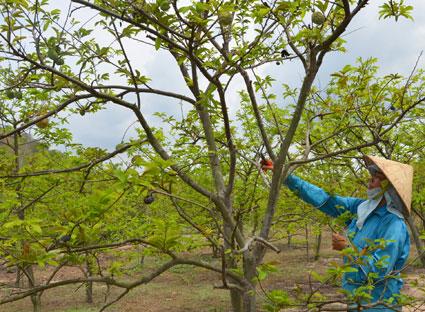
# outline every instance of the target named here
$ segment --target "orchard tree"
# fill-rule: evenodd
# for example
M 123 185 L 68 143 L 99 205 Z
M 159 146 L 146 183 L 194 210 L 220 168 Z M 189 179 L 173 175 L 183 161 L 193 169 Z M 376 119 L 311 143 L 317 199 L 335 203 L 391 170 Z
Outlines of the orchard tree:
M 64 128 L 69 114 L 94 114 L 103 109 L 119 106 L 132 112 L 138 123 L 137 136 L 129 142 L 117 142 L 117 149 L 110 154 L 94 149 L 87 160 L 78 159 L 79 164 L 59 163 L 55 169 L 5 173 L 1 177 L 7 181 L 45 175 L 59 177 L 68 172 L 83 170 L 83 181 L 98 175 L 103 162 L 126 150 L 133 161 L 119 166 L 109 166 L 105 173 L 115 180 L 108 185 L 109 194 L 90 194 L 91 205 L 83 205 L 89 199 L 77 197 L 80 214 L 68 216 L 68 225 L 79 229 L 80 237 L 75 236 L 72 247 L 62 251 L 71 256 L 88 251 L 130 243 L 143 244 L 149 250 L 167 256 L 170 260 L 151 274 L 130 283 L 107 276 L 94 276 L 43 285 L 4 299 L 3 303 L 29 296 L 59 285 L 86 282 L 99 282 L 123 288 L 121 298 L 133 288 L 149 281 L 177 264 L 199 266 L 222 274 L 222 287 L 229 290 L 234 311 L 257 311 L 256 285 L 264 276 L 263 259 L 267 250 L 279 251 L 270 241 L 277 214 L 281 185 L 288 174 L 301 165 L 338 157 L 349 174 L 353 162 L 359 162 L 362 152 L 380 151 L 392 148 L 395 153 L 403 153 L 387 138 L 401 126 L 424 113 L 417 108 L 423 101 L 420 91 L 423 78 L 420 72 L 406 80 L 397 75 L 377 79 L 370 61 L 362 62 L 358 68 L 347 65 L 339 72 L 323 95 L 313 84 L 326 56 L 336 51 L 345 51 L 341 37 L 355 17 L 367 10 L 368 0 L 309 1 L 189 1 L 159 0 L 155 1 L 73 0 L 69 2 L 69 10 L 62 12 L 55 3 L 48 5 L 46 1 L 6 1 L 2 7 L 1 35 L 2 69 L 9 72 L 1 82 L 5 97 L 20 98 L 20 91 L 33 97 L 14 110 L 2 112 L 7 118 L 23 109 L 22 115 L 0 135 L 2 140 L 29 130 L 35 124 L 58 117 Z M 136 66 L 135 51 L 170 55 L 180 76 L 172 78 L 185 83 L 185 90 L 173 91 Z M 153 218 L 139 233 L 128 231 L 128 225 L 139 222 L 131 218 L 134 200 L 145 195 L 168 196 L 176 214 L 165 220 Z M 262 67 L 277 62 L 285 64 L 289 59 L 300 63 L 305 71 L 300 88 L 293 90 L 287 86 L 283 95 L 272 94 L 272 87 L 276 83 L 272 76 L 262 74 Z M 106 223 L 99 207 L 120 200 L 124 193 L 119 210 L 128 212 L 113 224 L 105 224 L 114 234 L 115 242 L 95 245 L 82 234 L 94 223 Z M 183 247 L 196 242 L 183 243 L 183 231 L 198 234 L 219 252 L 223 264 L 219 266 L 179 254 Z M 183 105 L 181 118 L 158 112 L 162 122 L 159 126 L 149 121 L 145 111 L 146 102 L 156 97 Z M 411 7 L 392 0 L 381 5 L 380 17 L 410 17 Z M 259 167 L 260 152 L 265 152 L 275 163 L 270 183 Z M 54 134 L 55 127 L 44 126 L 45 140 L 78 148 Z M 238 89 L 240 123 L 232 122 L 230 108 L 235 106 L 233 88 Z M 93 24 L 80 23 L 79 16 L 94 13 Z M 169 134 L 160 129 L 165 125 L 170 128 Z M 259 175 L 267 186 L 258 183 Z
M 57 266 L 43 286 L 47 286 L 60 270 L 67 265 L 76 265 L 80 267 L 85 276 L 89 276 L 102 273 L 101 268 L 95 265 L 99 251 L 90 249 L 80 250 L 79 254 L 66 252 L 72 246 L 91 245 L 106 241 L 106 236 L 115 234 L 114 228 L 106 226 L 102 221 L 109 218 L 118 220 L 114 214 L 120 212 L 112 208 L 125 192 L 116 192 L 115 184 L 114 167 L 92 167 L 99 162 L 106 166 L 106 160 L 131 146 L 127 144 L 120 146 L 118 150 L 109 154 L 97 148 L 82 148 L 76 144 L 72 144 L 76 155 L 47 149 L 52 143 L 69 143 L 70 133 L 57 127 L 58 123 L 43 119 L 26 132 L 17 132 L 2 139 L 0 147 L 1 159 L 0 173 L 2 180 L 0 191 L 1 197 L 1 251 L 2 263 L 12 269 L 16 266 L 16 280 L 12 287 L 34 289 L 42 283 L 34 274 L 34 266 L 43 268 L 47 265 Z M 34 112 L 43 110 L 47 105 L 48 93 L 35 91 L 22 94 L 20 90 L 7 93 L 2 99 L 0 120 L 3 132 L 15 129 L 21 124 L 36 118 Z M 34 311 L 41 311 L 41 298 L 44 291 L 38 291 L 31 294 Z M 92 282 L 87 282 L 87 301 L 91 301 L 92 292 L 90 286 Z M 54 169 L 59 163 L 65 168 L 58 171 Z M 81 176 L 90 174 L 92 180 L 88 181 Z M 1 72 L 7 76 L 8 70 Z M 141 227 L 134 227 L 135 231 Z

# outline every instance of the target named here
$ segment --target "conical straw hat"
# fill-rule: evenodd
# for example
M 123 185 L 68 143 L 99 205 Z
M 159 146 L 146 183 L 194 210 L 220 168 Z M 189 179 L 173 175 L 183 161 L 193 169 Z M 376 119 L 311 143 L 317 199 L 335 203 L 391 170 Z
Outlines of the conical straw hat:
M 407 214 L 410 214 L 411 201 L 412 197 L 413 171 L 414 171 L 412 166 L 394 161 L 389 160 L 382 158 L 369 155 L 364 155 L 364 159 L 367 166 L 374 164 L 382 171 L 389 181 L 391 183 L 402 200 L 406 208 Z

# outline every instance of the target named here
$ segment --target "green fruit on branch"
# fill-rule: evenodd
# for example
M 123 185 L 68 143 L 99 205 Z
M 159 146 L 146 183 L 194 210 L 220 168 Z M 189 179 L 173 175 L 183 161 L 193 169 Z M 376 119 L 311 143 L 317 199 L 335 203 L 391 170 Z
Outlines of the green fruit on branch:
M 48 123 L 48 118 L 46 118 L 42 120 L 38 122 L 37 122 L 36 126 L 41 129 L 43 129 L 47 127 L 49 122 Z
M 170 6 L 170 1 L 168 0 L 163 0 L 159 2 L 159 6 L 162 11 L 165 11 L 169 10 L 171 5 Z
M 318 11 L 314 11 L 312 15 L 312 22 L 317 25 L 322 25 L 326 20 L 325 16 L 320 12 Z
M 232 23 L 233 17 L 231 12 L 225 11 L 219 11 L 218 15 L 218 19 L 219 23 L 223 26 L 228 26 Z
M 59 58 L 58 53 L 53 49 L 49 49 L 47 53 L 47 56 L 51 59 L 55 61 L 57 61 Z
M 144 1 L 141 3 L 137 3 L 136 5 L 137 7 L 132 14 L 133 16 L 134 21 L 137 23 L 149 23 L 149 21 L 144 14 L 143 14 L 139 11 L 143 11 L 145 14 L 150 15 L 152 12 L 152 8 L 149 3 L 148 3 Z
M 68 235 L 64 235 L 59 239 L 64 243 L 65 243 L 71 240 L 71 237 Z
M 22 91 L 19 90 L 15 92 L 15 98 L 20 100 L 20 98 L 21 100 L 23 96 Z
M 144 203 L 149 205 L 149 204 L 153 203 L 155 199 L 155 195 L 153 194 L 149 194 L 151 195 L 147 195 L 144 199 Z
M 133 164 L 138 164 L 135 162 L 140 162 L 138 161 L 142 160 L 140 155 L 136 155 L 132 157 L 131 162 Z
M 15 92 L 13 90 L 9 89 L 7 90 L 6 91 L 6 96 L 10 99 L 16 98 L 15 97 Z
M 65 64 L 64 63 L 64 59 L 63 58 L 59 58 L 56 60 L 56 64 L 61 65 Z
M 133 18 L 136 23 L 143 23 L 147 20 L 146 19 L 144 16 L 137 12 L 134 12 L 133 14 Z

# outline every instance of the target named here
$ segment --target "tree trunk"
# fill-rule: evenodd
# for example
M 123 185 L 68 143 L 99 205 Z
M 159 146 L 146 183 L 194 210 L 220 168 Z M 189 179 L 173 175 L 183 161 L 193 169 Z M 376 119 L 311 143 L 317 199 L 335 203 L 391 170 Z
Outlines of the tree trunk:
M 306 254 L 307 262 L 310 262 L 309 255 L 309 247 L 310 249 L 309 242 L 309 233 L 307 224 L 305 225 L 305 229 L 306 245 Z
M 88 282 L 86 285 L 86 303 L 93 303 L 93 282 Z
M 232 312 L 244 312 L 243 307 L 243 298 L 241 292 L 235 289 L 230 289 L 230 296 L 232 307 Z M 224 234 L 226 238 L 224 245 L 225 251 L 233 247 L 229 244 L 232 240 L 232 227 L 224 221 Z M 226 269 L 237 269 L 237 264 L 234 256 L 230 254 L 222 255 L 225 259 L 226 265 Z M 236 282 L 232 279 L 230 277 L 227 281 L 233 284 Z
M 87 282 L 86 285 L 86 303 L 93 303 L 93 282 Z M 92 269 L 91 265 L 90 260 L 88 257 L 88 255 L 86 255 L 86 263 L 87 275 L 88 277 L 92 277 L 93 273 L 92 274 Z
M 36 294 L 31 296 L 31 300 L 33 305 L 33 312 L 40 312 L 42 311 L 41 306 L 41 300 L 40 296 Z
M 256 296 L 255 292 L 249 292 L 244 294 L 243 299 L 244 312 L 255 312 L 257 311 L 256 306 Z
M 243 298 L 243 304 L 244 312 L 257 312 L 256 305 L 256 282 L 255 280 L 257 276 L 256 264 L 253 256 L 250 251 L 246 251 L 244 255 L 244 271 L 245 279 L 250 282 L 251 287 L 250 289 L 246 289 Z
M 230 290 L 231 301 L 232 307 L 232 312 L 245 312 L 243 308 L 243 300 L 242 296 L 240 292 L 236 290 Z
M 39 293 L 35 293 L 37 294 L 31 295 L 31 300 L 33 307 L 33 312 L 40 312 L 42 311 L 41 306 L 41 294 Z M 34 275 L 33 267 L 34 266 L 30 265 L 29 266 L 25 268 L 29 283 L 29 288 L 32 288 L 36 286 Z
M 287 237 L 287 246 L 290 247 L 291 245 L 291 238 L 292 236 L 288 230 L 287 232 L 288 236 Z
M 414 220 L 412 216 L 407 216 L 409 217 L 406 217 L 407 222 L 411 230 L 412 235 L 415 242 L 416 248 L 420 258 L 423 268 L 425 268 L 425 260 L 424 247 L 420 238 L 418 237 L 420 236 L 414 223 Z
M 245 312 L 243 308 L 243 297 L 240 291 L 235 289 L 231 289 L 230 292 L 231 301 L 232 307 L 232 311 L 235 312 Z M 227 265 L 227 269 L 233 269 L 237 268 L 236 262 L 231 255 L 230 257 L 229 257 L 225 256 L 227 257 L 226 261 Z M 229 278 L 229 282 L 233 284 L 235 282 L 233 279 Z
M 215 258 L 219 258 L 220 256 L 219 252 L 219 248 L 216 248 L 218 247 L 212 244 L 211 246 L 212 248 L 212 257 Z
M 16 274 L 15 287 L 20 288 L 18 287 L 23 287 L 23 279 L 21 278 L 22 272 L 21 267 L 20 269 L 19 265 L 16 265 Z
M 319 259 L 320 255 L 320 250 L 322 238 L 322 232 L 321 232 L 316 236 L 315 253 L 314 259 L 317 260 Z

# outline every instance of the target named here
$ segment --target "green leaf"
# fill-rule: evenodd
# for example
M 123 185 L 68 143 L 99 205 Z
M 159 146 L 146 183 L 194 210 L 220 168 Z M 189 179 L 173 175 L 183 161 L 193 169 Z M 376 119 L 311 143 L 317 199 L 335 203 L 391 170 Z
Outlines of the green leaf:
M 259 279 L 260 281 L 265 279 L 267 275 L 267 272 L 266 271 L 261 269 L 262 268 L 257 268 L 258 274 L 257 279 L 258 277 L 258 281 Z
M 114 175 L 121 181 L 119 182 L 125 183 L 127 182 L 128 176 L 121 170 L 118 169 L 114 171 Z
M 10 228 L 15 226 L 19 226 L 23 224 L 25 222 L 22 220 L 15 220 L 13 221 L 8 222 L 5 224 L 4 225 L 5 228 Z
M 242 276 L 244 275 L 244 271 L 240 269 L 230 269 L 228 270 L 234 273 Z
M 260 17 L 264 17 L 265 16 L 269 13 L 271 9 L 269 8 L 263 8 L 258 11 L 258 12 L 260 16 Z
M 36 233 L 41 234 L 42 232 L 42 228 L 37 224 L 32 224 L 30 225 L 31 227 Z
M 46 261 L 45 259 L 45 262 L 51 265 L 56 267 L 58 266 L 58 262 L 54 261 L 56 260 L 51 259 L 47 259 Z
M 159 248 L 163 248 L 163 242 L 164 244 L 163 237 L 158 235 L 154 235 L 149 237 L 148 236 L 147 242 L 153 246 Z
M 348 266 L 348 267 L 343 268 L 343 272 L 345 273 L 350 272 L 358 272 L 358 269 Z
M 162 40 L 160 37 L 157 37 L 155 41 L 155 49 L 158 50 L 159 50 L 161 46 Z
M 13 43 L 18 42 L 22 40 L 28 38 L 25 36 L 18 36 L 13 39 Z
M 190 6 L 185 6 L 187 7 L 183 7 L 179 8 L 179 12 L 183 14 L 184 14 L 191 10 L 193 8 Z

